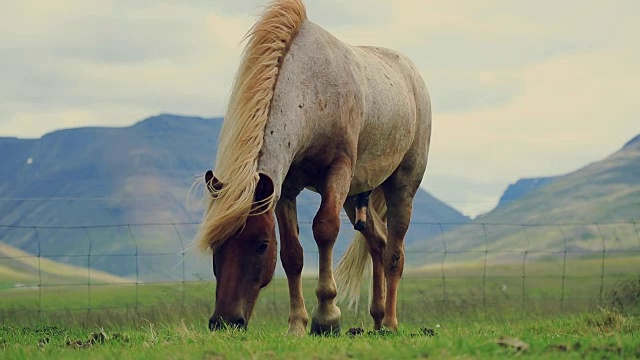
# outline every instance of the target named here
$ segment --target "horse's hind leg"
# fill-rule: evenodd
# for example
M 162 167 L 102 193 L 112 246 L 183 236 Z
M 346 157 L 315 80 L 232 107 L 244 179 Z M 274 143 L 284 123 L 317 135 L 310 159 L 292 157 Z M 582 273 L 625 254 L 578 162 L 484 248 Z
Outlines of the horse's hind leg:
M 384 287 L 385 283 L 385 279 L 383 263 L 383 255 L 386 244 L 387 230 L 383 221 L 372 206 L 367 206 L 367 220 L 364 229 L 360 230 L 366 241 L 368 250 L 372 260 L 372 295 L 370 307 L 370 314 L 373 318 L 375 330 L 379 330 L 382 326 L 382 322 L 385 312 L 385 292 Z M 352 223 L 357 224 L 356 208 L 357 200 L 355 197 L 350 197 L 345 204 L 344 208 Z
M 382 185 L 387 203 L 387 226 L 388 230 L 387 245 L 383 254 L 384 270 L 386 281 L 386 294 L 385 313 L 382 322 L 382 326 L 391 330 L 397 330 L 398 322 L 396 313 L 397 291 L 403 271 L 405 261 L 404 248 L 404 239 L 410 223 L 413 199 L 420 183 L 421 177 L 413 173 L 406 173 L 400 168 Z
M 281 243 L 281 247 L 280 251 L 281 261 L 287 277 L 290 298 L 289 325 L 288 334 L 300 336 L 305 334 L 308 321 L 308 314 L 304 302 L 302 290 L 301 275 L 303 267 L 303 249 L 299 240 L 296 205 L 295 198 L 291 199 L 283 197 L 278 201 L 275 209 L 277 217 Z
M 347 196 L 352 173 L 349 161 L 337 161 L 329 168 L 324 182 L 318 188 L 321 195 L 321 205 L 313 221 L 313 232 L 319 251 L 319 277 L 316 292 L 318 300 L 318 306 L 312 317 L 311 334 L 339 334 L 341 310 L 334 304 L 337 291 L 332 268 L 332 251 L 339 231 L 340 223 L 339 212 Z

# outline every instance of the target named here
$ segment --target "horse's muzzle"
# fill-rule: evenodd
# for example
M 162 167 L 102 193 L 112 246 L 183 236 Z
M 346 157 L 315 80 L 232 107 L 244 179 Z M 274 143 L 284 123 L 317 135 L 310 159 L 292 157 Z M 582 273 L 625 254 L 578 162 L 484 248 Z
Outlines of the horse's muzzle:
M 214 315 L 209 320 L 209 327 L 210 331 L 213 331 L 226 328 L 233 328 L 245 330 L 247 327 L 247 320 L 243 316 L 239 316 L 228 319 L 224 319 L 222 316 Z

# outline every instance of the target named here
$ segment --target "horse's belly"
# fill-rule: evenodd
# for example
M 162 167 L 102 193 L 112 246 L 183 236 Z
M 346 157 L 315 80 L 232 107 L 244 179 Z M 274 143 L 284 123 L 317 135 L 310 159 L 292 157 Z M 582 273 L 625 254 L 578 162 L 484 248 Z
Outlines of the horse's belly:
M 360 163 L 356 168 L 350 186 L 349 194 L 352 195 L 371 190 L 379 185 L 390 176 L 397 167 L 400 159 L 387 159 L 388 161 L 379 162 L 379 163 L 374 162 Z
M 394 126 L 388 129 L 378 129 L 375 131 L 366 131 L 361 134 L 359 141 L 357 161 L 350 187 L 350 194 L 354 194 L 370 190 L 378 186 L 383 182 L 397 169 L 411 146 L 415 129 L 414 122 L 408 117 L 394 123 Z
M 400 69 L 404 68 L 396 63 L 382 61 L 380 57 L 368 57 L 368 66 L 364 69 L 362 84 L 366 84 L 365 88 L 366 94 L 363 106 L 363 121 L 358 140 L 358 153 L 356 165 L 350 188 L 351 194 L 370 190 L 378 186 L 383 182 L 396 170 L 411 147 L 417 127 L 416 106 L 412 84 Z

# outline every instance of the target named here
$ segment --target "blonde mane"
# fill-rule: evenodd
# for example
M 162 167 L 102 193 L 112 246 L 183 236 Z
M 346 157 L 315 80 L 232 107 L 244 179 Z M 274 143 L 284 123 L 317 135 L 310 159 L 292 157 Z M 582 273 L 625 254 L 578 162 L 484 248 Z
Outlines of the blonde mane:
M 257 169 L 259 152 L 262 146 L 265 129 L 281 63 L 292 40 L 306 17 L 306 10 L 301 0 L 274 0 L 264 11 L 243 40 L 248 40 L 234 83 L 220 136 L 215 169 L 216 176 L 224 185 L 215 195 L 215 199 L 206 191 L 207 207 L 195 244 L 201 251 L 214 250 L 244 226 L 251 211 L 258 179 Z M 265 202 L 263 209 L 270 210 L 274 204 L 273 196 Z

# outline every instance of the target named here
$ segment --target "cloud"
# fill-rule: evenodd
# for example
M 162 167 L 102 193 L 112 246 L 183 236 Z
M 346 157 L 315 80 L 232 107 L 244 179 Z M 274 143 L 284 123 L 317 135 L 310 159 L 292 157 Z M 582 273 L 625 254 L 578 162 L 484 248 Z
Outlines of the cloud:
M 481 2 L 438 0 L 350 0 L 305 0 L 309 18 L 348 43 L 387 46 L 404 52 L 415 62 L 429 85 L 434 109 L 433 141 L 425 186 L 441 198 L 472 214 L 489 209 L 503 188 L 518 178 L 564 173 L 609 154 L 639 132 L 635 94 L 640 72 L 640 49 L 635 44 L 640 25 L 636 19 L 640 3 L 626 0 L 612 2 L 487 0 Z M 54 2 L 25 0 L 6 3 L 0 16 L 0 64 L 2 83 L 0 90 L 0 134 L 35 137 L 60 127 L 96 125 L 111 126 L 127 125 L 150 115 L 165 112 L 211 116 L 222 115 L 242 48 L 239 42 L 267 1 L 257 0 L 187 0 L 151 1 L 58 0 Z
M 557 58 L 541 63 L 506 72 L 523 84 L 523 91 L 511 101 L 495 108 L 481 109 L 439 115 L 435 121 L 434 146 L 441 146 L 450 156 L 461 155 L 454 166 L 466 164 L 465 168 L 474 167 L 487 169 L 481 177 L 488 179 L 498 176 L 519 176 L 544 175 L 567 171 L 563 159 L 571 158 L 581 161 L 593 160 L 594 154 L 601 157 L 611 152 L 640 130 L 637 119 L 638 111 L 635 107 L 634 89 L 640 78 L 640 71 L 628 72 L 635 67 L 640 70 L 623 52 L 612 53 L 586 52 Z M 458 138 L 454 143 L 446 139 Z M 535 161 L 544 157 L 549 161 Z
M 585 52 L 552 59 L 545 62 L 506 72 L 523 84 L 523 91 L 511 101 L 496 107 L 451 113 L 436 114 L 428 176 L 440 177 L 444 175 L 472 178 L 478 183 L 502 183 L 504 188 L 519 178 L 563 174 L 605 157 L 621 147 L 624 142 L 640 132 L 639 113 L 636 107 L 635 89 L 640 78 L 640 70 L 632 55 L 622 52 Z M 491 209 L 490 203 L 485 208 L 474 206 L 473 197 L 468 197 L 470 203 L 463 207 L 472 215 Z M 436 181 L 435 186 L 426 186 L 436 193 L 449 193 L 445 198 L 461 198 L 446 187 L 439 188 Z M 481 193 L 474 197 L 488 195 L 480 186 L 473 188 Z
M 162 112 L 172 112 L 213 116 L 222 112 L 241 50 L 239 43 L 241 36 L 252 23 L 248 16 L 222 16 L 213 11 L 177 2 L 159 5 L 155 2 L 146 5 L 136 2 L 130 6 L 119 3 L 107 7 L 105 2 L 57 2 L 49 7 L 42 7 L 40 2 L 26 1 L 20 6 L 15 6 L 0 19 L 10 31 L 0 34 L 0 68 L 9 70 L 3 76 L 3 86 L 0 90 L 0 130 L 3 135 L 40 136 L 45 132 L 75 124 L 115 126 L 129 124 L 146 116 Z

